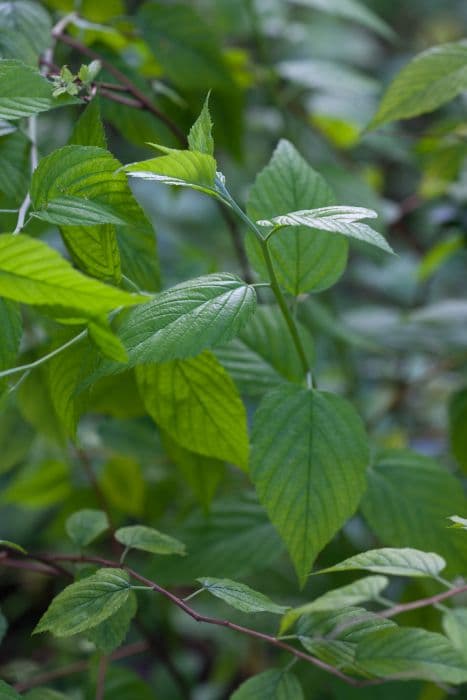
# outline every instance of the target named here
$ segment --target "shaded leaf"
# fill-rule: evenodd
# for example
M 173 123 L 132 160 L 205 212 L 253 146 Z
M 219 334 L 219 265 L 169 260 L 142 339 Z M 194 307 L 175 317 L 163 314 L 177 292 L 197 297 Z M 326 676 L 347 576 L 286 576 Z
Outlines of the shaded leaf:
M 338 564 L 314 573 L 319 574 L 338 571 L 363 570 L 390 575 L 418 577 L 430 577 L 437 578 L 439 574 L 445 567 L 445 562 L 439 555 L 410 548 L 381 548 L 367 551 L 351 557 Z
M 6 540 L 0 540 L 0 548 L 3 548 L 12 549 L 16 551 L 20 552 L 23 554 L 27 554 L 27 551 L 21 546 L 13 542 Z
M 87 631 L 86 635 L 96 646 L 99 651 L 104 654 L 110 654 L 123 643 L 128 633 L 131 622 L 137 611 L 137 599 L 135 593 L 131 590 L 127 602 L 113 614 L 96 626 Z
M 27 40 L 38 55 L 51 45 L 51 35 L 52 23 L 49 15 L 47 11 L 41 4 L 27 0 L 0 1 L 0 24 L 4 29 L 12 32 L 16 32 Z
M 249 679 L 245 682 L 230 696 L 230 700 L 259 700 L 266 697 L 270 700 L 304 700 L 304 696 L 303 691 L 299 682 L 295 676 L 289 672 L 278 670 L 268 670 Z
M 138 525 L 119 528 L 115 533 L 115 539 L 126 547 L 156 554 L 185 554 L 185 545 L 180 541 L 153 528 Z
M 200 582 L 204 589 L 233 607 L 246 613 L 267 612 L 282 615 L 288 608 L 278 605 L 263 594 L 252 589 L 246 585 L 229 579 L 209 578 L 202 577 L 196 580 Z
M 376 14 L 368 7 L 357 0 L 292 0 L 294 3 L 322 11 L 362 25 L 378 33 L 385 38 L 394 38 L 394 31 Z
M 84 509 L 74 513 L 67 518 L 65 526 L 67 534 L 74 543 L 80 548 L 87 546 L 93 541 L 109 527 L 106 514 L 102 510 L 88 509 Z

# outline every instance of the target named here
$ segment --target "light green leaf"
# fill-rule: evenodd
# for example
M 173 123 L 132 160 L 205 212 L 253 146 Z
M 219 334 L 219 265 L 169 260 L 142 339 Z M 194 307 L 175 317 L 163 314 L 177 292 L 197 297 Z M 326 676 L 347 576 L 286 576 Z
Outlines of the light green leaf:
M 454 516 L 449 516 L 449 518 L 448 519 L 452 521 L 453 525 L 449 526 L 452 528 L 461 529 L 467 530 L 467 519 L 456 515 L 452 515 Z
M 61 226 L 60 233 L 76 265 L 89 275 L 102 280 L 120 283 L 121 277 L 121 259 L 116 228 L 112 223 L 94 226 Z
M 100 112 L 99 97 L 95 96 L 84 109 L 75 125 L 69 140 L 69 144 L 85 146 L 97 146 L 105 149 L 107 145 L 105 131 Z
M 98 322 L 93 320 L 88 325 L 88 330 L 89 338 L 106 358 L 116 362 L 126 364 L 128 361 L 128 356 L 126 350 L 121 341 L 113 331 L 106 317 L 102 317 Z
M 258 225 L 271 227 L 302 226 L 338 234 L 368 243 L 388 252 L 393 253 L 391 248 L 380 234 L 367 225 L 361 223 L 360 219 L 377 217 L 376 212 L 362 207 L 333 206 L 292 212 L 266 220 L 257 221 Z
M 147 410 L 156 423 L 170 435 L 174 440 L 187 449 L 200 454 L 231 462 L 243 468 L 247 467 L 248 453 L 248 438 L 245 408 L 230 377 L 212 354 L 205 352 L 195 358 L 188 360 L 138 367 L 137 374 L 141 394 Z
M 6 299 L 0 298 L 0 326 L 1 332 L 0 355 L 0 370 L 6 369 L 12 366 L 15 361 L 18 352 L 22 334 L 22 321 L 21 314 L 16 304 Z
M 273 154 L 271 161 L 257 177 L 250 194 L 247 207 L 249 216 L 255 221 L 272 217 L 308 207 L 324 207 L 334 204 L 335 199 L 332 191 L 324 180 L 300 155 L 291 143 L 282 139 Z M 304 292 L 323 290 L 335 283 L 345 268 L 347 259 L 348 243 L 342 236 L 331 237 L 322 231 L 314 230 L 313 234 L 305 227 L 292 227 L 278 236 L 274 236 L 270 242 L 270 250 L 277 276 L 282 286 L 292 294 L 297 295 Z M 264 278 L 269 280 L 259 244 L 253 234 L 249 233 L 246 238 L 248 254 L 252 263 Z
M 467 89 L 467 41 L 463 40 L 433 47 L 419 54 L 407 65 L 401 71 L 390 85 L 383 98 L 376 114 L 369 125 L 371 129 L 391 121 L 413 117 L 432 111 L 455 97 Z
M 15 543 L 8 540 L 0 540 L 0 549 L 3 548 L 13 549 L 14 550 L 20 552 L 27 555 L 27 551 L 21 546 Z
M 280 632 L 282 634 L 292 626 L 296 620 L 303 616 L 316 612 L 338 610 L 342 608 L 357 605 L 364 602 L 376 599 L 388 584 L 389 580 L 385 577 L 376 575 L 365 577 L 345 586 L 335 589 L 329 591 L 309 603 L 290 610 L 286 613 L 281 621 Z
M 375 675 L 382 677 L 408 678 L 459 684 L 467 681 L 467 663 L 465 659 L 443 635 L 413 628 L 393 628 L 380 631 L 365 637 L 357 647 L 356 659 L 366 670 Z
M 449 416 L 449 433 L 451 448 L 454 455 L 457 461 L 465 473 L 467 472 L 467 432 L 466 428 L 467 422 L 467 388 L 463 388 L 452 395 L 448 404 Z
M 91 279 L 74 270 L 70 264 L 53 249 L 44 243 L 25 235 L 1 234 L 0 239 L 0 295 L 27 304 L 65 307 L 76 311 L 78 315 L 87 317 L 101 315 L 121 306 L 128 306 L 147 301 L 147 297 L 131 294 Z
M 364 4 L 356 0 L 292 0 L 293 3 L 322 11 L 350 21 L 358 23 L 365 27 L 378 33 L 382 36 L 390 39 L 394 37 L 394 32 L 380 17 L 373 12 Z
M 13 59 L 0 59 L 0 119 L 13 120 L 31 116 L 38 113 L 49 110 L 53 107 L 68 104 L 76 104 L 77 100 L 68 96 L 56 100 L 53 96 L 53 87 L 51 83 L 41 76 L 39 72 L 32 67 Z
M 41 4 L 27 0 L 0 1 L 0 24 L 3 29 L 16 32 L 26 39 L 38 55 L 51 45 L 51 33 L 52 25 L 50 17 L 47 11 Z
M 417 577 L 428 577 L 437 578 L 446 565 L 442 557 L 434 553 L 426 552 L 411 548 L 382 548 L 367 551 L 351 557 L 338 564 L 315 572 L 317 574 L 339 571 L 362 570 L 391 575 Z
M 137 313 L 133 312 L 127 315 L 118 328 L 118 335 L 128 354 L 128 368 L 142 363 L 159 362 L 190 357 L 199 354 L 202 350 L 222 344 L 235 336 L 254 311 L 256 306 L 256 294 L 254 289 L 235 276 L 226 273 L 209 275 L 184 282 L 157 295 Z M 123 368 L 105 362 L 97 371 L 96 376 L 103 376 Z
M 188 137 L 188 143 L 191 151 L 196 151 L 213 156 L 214 152 L 214 141 L 212 135 L 212 126 L 213 126 L 209 109 L 209 93 L 205 101 L 201 112 L 198 118 L 191 128 Z
M 135 593 L 131 591 L 127 602 L 112 615 L 103 621 L 98 625 L 87 631 L 86 635 L 96 646 L 99 651 L 103 654 L 110 654 L 123 643 L 128 632 L 131 622 L 137 611 L 137 598 Z
M 33 212 L 33 216 L 44 221 L 60 226 L 90 226 L 102 224 L 123 224 L 126 222 L 109 207 L 99 202 L 69 195 L 67 196 L 57 197 L 49 201 L 44 209 Z
M 120 528 L 115 532 L 115 539 L 126 547 L 152 553 L 165 555 L 170 554 L 185 554 L 185 545 L 180 541 L 161 532 L 153 528 L 137 525 Z
M 253 427 L 250 470 L 260 501 L 266 509 L 272 522 L 281 535 L 290 554 L 302 587 L 318 553 L 354 512 L 365 488 L 365 471 L 369 457 L 367 442 L 362 422 L 351 406 L 344 399 L 328 393 L 309 390 L 296 386 L 284 384 L 266 395 L 256 412 Z
M 456 533 L 448 529 L 446 520 L 452 512 L 467 512 L 467 502 L 459 480 L 447 470 L 428 457 L 406 450 L 386 450 L 376 456 L 368 471 L 368 489 L 362 500 L 361 507 L 364 516 L 382 544 L 394 547 L 407 546 L 422 550 L 435 551 L 445 559 L 448 567 L 448 573 L 456 574 L 467 567 L 467 549 Z
M 62 502 L 71 492 L 70 470 L 68 465 L 64 462 L 51 459 L 40 463 L 26 465 L 2 492 L 0 499 L 3 503 L 13 503 L 23 508 L 45 508 Z
M 124 570 L 108 568 L 100 570 L 95 574 L 70 585 L 56 596 L 34 630 L 34 634 L 49 631 L 58 637 L 64 637 L 79 633 L 95 627 L 122 608 L 128 601 L 131 590 L 128 574 Z
M 230 696 L 230 700 L 261 700 L 265 699 L 272 700 L 304 700 L 304 696 L 302 688 L 299 682 L 295 676 L 289 672 L 278 670 L 268 670 L 249 679 L 245 682 Z
M 212 195 L 217 196 L 215 189 L 216 163 L 215 159 L 209 154 L 196 151 L 169 149 L 163 148 L 167 155 L 126 165 L 123 170 L 130 176 L 147 180 L 159 181 L 169 185 L 190 187 Z M 163 150 L 160 146 L 155 147 Z
M 84 509 L 76 512 L 67 518 L 65 525 L 66 531 L 71 540 L 80 548 L 87 546 L 92 542 L 109 527 L 106 514 L 102 510 L 88 509 Z
M 244 584 L 228 579 L 223 579 L 208 577 L 197 578 L 205 590 L 219 598 L 231 606 L 246 613 L 267 612 L 282 615 L 288 608 L 278 605 L 263 594 L 256 591 Z

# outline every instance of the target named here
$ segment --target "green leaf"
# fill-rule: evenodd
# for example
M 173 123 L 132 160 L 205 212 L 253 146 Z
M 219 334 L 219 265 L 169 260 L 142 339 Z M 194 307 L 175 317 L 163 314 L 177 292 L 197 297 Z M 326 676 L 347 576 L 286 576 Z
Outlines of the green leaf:
M 97 322 L 93 320 L 88 325 L 88 330 L 89 338 L 105 357 L 113 361 L 126 364 L 128 361 L 128 356 L 126 350 L 121 341 L 113 331 L 106 317 L 103 317 Z
M 205 101 L 201 112 L 198 118 L 190 130 L 188 137 L 188 144 L 191 151 L 196 151 L 213 156 L 214 152 L 214 141 L 212 135 L 212 126 L 213 126 L 209 109 L 209 93 Z
M 304 700 L 304 696 L 302 688 L 299 682 L 295 676 L 289 672 L 277 670 L 268 670 L 249 679 L 245 682 L 230 696 L 230 700 L 260 700 L 264 699 L 273 700 Z
M 367 551 L 351 557 L 338 564 L 315 572 L 317 574 L 339 571 L 362 570 L 391 575 L 417 577 L 431 577 L 436 579 L 445 566 L 445 562 L 442 557 L 434 553 L 426 552 L 411 548 L 382 548 Z
M 0 24 L 3 29 L 16 32 L 26 39 L 38 55 L 51 45 L 51 35 L 52 25 L 50 17 L 46 9 L 38 3 L 27 0 L 15 0 L 13 1 L 4 1 L 0 2 Z
M 15 551 L 21 552 L 23 554 L 27 554 L 27 551 L 21 546 L 15 543 L 8 540 L 0 540 L 0 548 L 5 548 L 12 549 Z
M 361 223 L 360 219 L 377 217 L 377 213 L 372 210 L 360 207 L 332 206 L 293 212 L 266 220 L 257 221 L 258 225 L 271 227 L 304 226 L 313 230 L 317 229 L 341 235 L 368 243 L 388 252 L 394 252 L 383 237 L 367 225 Z
M 467 519 L 456 515 L 452 515 L 454 516 L 449 516 L 449 520 L 451 520 L 453 524 L 453 525 L 449 526 L 452 528 L 461 529 L 467 530 Z
M 18 131 L 0 137 L 0 191 L 3 193 L 12 201 L 19 204 L 24 198 L 29 186 L 30 170 L 29 158 L 30 142 L 22 132 Z
M 121 277 L 121 258 L 116 227 L 110 224 L 93 226 L 62 226 L 60 230 L 63 239 L 76 265 L 86 273 L 98 279 L 120 283 Z
M 256 294 L 254 289 L 235 276 L 226 273 L 209 275 L 184 282 L 157 295 L 141 308 L 141 313 L 130 312 L 118 327 L 118 335 L 128 354 L 128 367 L 151 362 L 164 362 L 175 359 L 181 359 L 197 355 L 203 350 L 224 343 L 234 337 L 256 309 Z M 97 371 L 96 376 L 103 376 L 123 368 L 105 362 Z
M 444 631 L 446 635 L 456 649 L 463 655 L 467 662 L 467 607 L 459 607 L 461 608 L 446 609 L 443 614 L 443 618 L 442 622 Z
M 126 547 L 152 553 L 165 555 L 170 554 L 174 554 L 185 555 L 185 546 L 182 542 L 159 531 L 153 528 L 138 525 L 119 528 L 115 533 L 115 539 Z
M 20 694 L 15 691 L 14 688 L 2 680 L 0 680 L 0 696 L 1 700 L 21 700 Z
M 57 197 L 49 201 L 43 209 L 33 212 L 33 216 L 44 221 L 60 226 L 91 226 L 101 224 L 123 224 L 126 222 L 109 207 L 99 202 L 86 199 L 79 197 L 67 195 L 68 196 Z
M 249 216 L 255 221 L 272 217 L 308 207 L 318 208 L 333 205 L 335 200 L 333 193 L 322 177 L 308 165 L 291 143 L 281 139 L 273 155 L 271 161 L 257 177 L 250 194 L 247 207 Z M 269 247 L 279 281 L 291 294 L 297 295 L 306 292 L 323 290 L 335 283 L 345 268 L 347 260 L 348 242 L 342 237 L 331 237 L 322 231 L 314 230 L 312 235 L 307 227 L 292 227 L 280 235 L 272 237 Z M 249 233 L 246 240 L 249 258 L 254 266 L 264 278 L 269 280 L 259 244 L 253 234 Z
M 359 24 L 369 29 L 378 33 L 382 36 L 389 39 L 394 38 L 394 32 L 380 17 L 373 12 L 365 5 L 357 0 L 292 0 L 293 3 L 325 12 Z
M 267 596 L 252 589 L 246 585 L 229 579 L 209 578 L 203 577 L 196 580 L 202 584 L 203 588 L 229 605 L 243 612 L 249 613 L 266 612 L 282 615 L 288 608 L 278 605 L 269 599 Z
M 393 628 L 380 631 L 364 638 L 358 646 L 356 656 L 357 662 L 363 666 L 369 672 L 380 677 L 408 678 L 459 684 L 467 681 L 467 663 L 465 659 L 443 635 L 413 628 Z
M 467 422 L 467 388 L 463 388 L 452 395 L 449 402 L 449 433 L 451 449 L 457 461 L 465 473 L 467 472 L 467 432 L 465 429 Z
M 101 488 L 107 501 L 113 506 L 123 513 L 136 517 L 141 516 L 144 506 L 144 499 L 146 486 L 143 477 L 140 464 L 132 458 L 121 455 L 115 455 L 106 463 L 100 477 L 99 482 Z
M 70 145 L 95 146 L 105 149 L 107 146 L 106 137 L 100 111 L 99 97 L 95 96 L 84 109 L 75 125 L 68 142 Z
M 156 423 L 183 447 L 197 453 L 231 462 L 243 468 L 247 467 L 248 453 L 248 438 L 245 408 L 231 379 L 214 356 L 207 351 L 195 358 L 188 360 L 138 367 L 137 374 L 141 394 L 147 410 Z
M 196 151 L 180 150 L 164 148 L 166 155 L 143 161 L 132 163 L 124 166 L 124 171 L 132 177 L 158 181 L 169 185 L 190 187 L 209 194 L 217 196 L 215 189 L 216 165 L 215 159 L 209 154 Z M 158 148 L 162 150 L 162 146 L 154 146 Z
M 458 534 L 446 528 L 446 520 L 452 512 L 467 512 L 467 500 L 464 495 L 459 480 L 448 471 L 429 458 L 406 450 L 386 450 L 376 456 L 368 472 L 368 489 L 361 503 L 362 511 L 372 530 L 377 536 L 382 544 L 394 547 L 407 546 L 422 550 L 435 551 L 445 559 L 450 573 L 456 574 L 467 566 L 467 549 Z
M 71 492 L 70 471 L 69 466 L 64 462 L 50 459 L 38 464 L 29 464 L 18 474 L 2 492 L 0 500 L 4 503 L 13 503 L 23 508 L 45 508 L 62 502 Z
M 128 306 L 147 301 L 146 297 L 131 294 L 91 279 L 74 270 L 71 265 L 54 250 L 44 243 L 24 235 L 1 234 L 0 239 L 0 295 L 27 304 L 64 307 L 76 311 L 78 315 L 87 317 L 101 315 L 121 306 Z
M 128 632 L 131 622 L 137 611 L 137 598 L 135 593 L 131 591 L 127 602 L 112 615 L 103 621 L 98 625 L 87 631 L 86 635 L 96 646 L 101 653 L 106 655 L 110 654 L 123 643 Z
M 74 543 L 80 548 L 87 546 L 92 542 L 109 527 L 106 514 L 102 510 L 88 509 L 84 509 L 76 512 L 67 518 L 65 526 L 67 534 Z
M 389 583 L 389 581 L 386 577 L 377 575 L 365 577 L 345 586 L 331 590 L 320 596 L 311 602 L 290 610 L 286 613 L 281 621 L 280 632 L 282 634 L 287 630 L 301 617 L 315 612 L 330 611 L 338 610 L 342 608 L 354 606 L 367 601 L 375 600 Z
M 34 68 L 26 65 L 17 60 L 9 59 L 0 59 L 0 119 L 13 120 L 31 116 L 64 104 L 76 104 L 77 100 L 68 96 L 56 100 L 53 96 L 53 86 Z
M 1 330 L 0 357 L 0 370 L 6 369 L 12 366 L 15 361 L 18 352 L 23 330 L 21 314 L 16 304 L 8 300 L 0 298 L 0 326 Z
M 354 512 L 365 488 L 365 471 L 369 457 L 367 442 L 362 422 L 351 406 L 343 399 L 329 393 L 314 391 L 291 385 L 282 385 L 265 396 L 256 413 L 253 426 L 250 472 L 260 500 L 283 539 L 290 554 L 302 587 L 318 553 Z
M 35 688 L 27 693 L 23 696 L 24 700 L 69 700 L 69 697 L 55 690 L 48 688 L 42 687 L 40 688 Z
M 128 574 L 124 570 L 108 568 L 100 570 L 95 574 L 70 585 L 56 596 L 34 630 L 34 634 L 49 631 L 58 637 L 64 637 L 76 634 L 95 627 L 122 608 L 128 601 L 131 590 Z
M 407 65 L 403 68 L 390 85 L 383 98 L 376 114 L 369 125 L 371 129 L 391 121 L 413 117 L 432 111 L 449 101 L 467 89 L 467 41 L 463 40 L 433 47 L 419 54 Z

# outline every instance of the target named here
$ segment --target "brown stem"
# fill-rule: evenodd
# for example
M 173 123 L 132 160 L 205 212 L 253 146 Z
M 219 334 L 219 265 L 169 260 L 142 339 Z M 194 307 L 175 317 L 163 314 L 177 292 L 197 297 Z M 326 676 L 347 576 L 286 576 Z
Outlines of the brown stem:
M 433 596 L 402 604 L 399 604 L 379 613 L 380 616 L 387 618 L 395 616 L 405 612 L 436 604 L 467 591 L 467 585 L 463 585 L 442 592 Z

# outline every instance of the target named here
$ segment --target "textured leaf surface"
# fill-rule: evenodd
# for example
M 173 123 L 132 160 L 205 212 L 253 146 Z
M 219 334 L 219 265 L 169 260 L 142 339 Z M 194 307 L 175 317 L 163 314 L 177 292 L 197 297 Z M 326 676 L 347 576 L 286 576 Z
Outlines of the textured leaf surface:
M 80 548 L 88 545 L 93 541 L 109 527 L 106 515 L 103 511 L 94 509 L 83 509 L 72 514 L 66 521 L 66 531 L 71 540 Z
M 6 30 L 17 33 L 24 37 L 38 54 L 45 50 L 51 44 L 51 33 L 52 25 L 48 11 L 38 3 L 27 0 L 15 0 L 13 1 L 4 1 L 0 2 L 0 25 Z
M 95 574 L 72 584 L 56 596 L 36 627 L 34 633 L 50 631 L 56 636 L 61 637 L 69 636 L 95 627 L 115 613 L 127 602 L 131 591 L 128 574 L 121 569 L 115 569 L 109 568 L 100 570 Z
M 115 538 L 126 547 L 156 554 L 185 554 L 185 546 L 182 542 L 159 531 L 153 528 L 138 525 L 119 528 L 115 533 Z
M 248 456 L 248 439 L 245 409 L 232 380 L 212 354 L 206 352 L 193 359 L 140 367 L 136 368 L 141 393 L 147 410 L 156 423 L 181 445 L 191 451 L 231 462 L 246 468 Z
M 137 599 L 135 593 L 131 590 L 127 602 L 112 615 L 103 621 L 98 625 L 87 631 L 87 636 L 96 646 L 99 651 L 104 654 L 110 654 L 122 644 L 128 632 L 131 622 L 137 611 Z
M 382 544 L 395 547 L 407 546 L 436 552 L 445 558 L 452 574 L 456 574 L 467 566 L 467 550 L 464 543 L 457 533 L 447 529 L 447 518 L 454 512 L 467 512 L 467 502 L 459 480 L 444 468 L 429 458 L 406 450 L 389 450 L 377 455 L 368 472 L 368 488 L 361 505 L 364 516 Z
M 391 575 L 422 577 L 432 577 L 436 578 L 445 566 L 445 562 L 439 555 L 410 548 L 381 548 L 367 551 L 351 557 L 336 565 L 323 569 L 316 573 L 324 573 L 337 571 L 362 570 Z
M 322 11 L 360 24 L 374 31 L 387 38 L 393 38 L 393 31 L 378 15 L 373 12 L 364 4 L 355 0 L 292 0 L 294 3 Z
M 325 181 L 317 172 L 313 170 L 288 141 L 282 140 L 277 147 L 270 162 L 257 177 L 250 194 L 247 207 L 249 216 L 255 221 L 284 214 L 308 207 L 319 208 L 334 204 L 334 195 Z M 292 227 L 270 240 L 270 249 L 277 275 L 281 284 L 291 293 L 295 295 L 305 292 L 325 289 L 335 283 L 344 270 L 347 259 L 348 242 L 344 238 L 332 237 L 316 229 L 312 232 L 305 227 Z M 259 245 L 252 233 L 246 238 L 249 257 L 257 270 L 268 279 Z
M 212 156 L 214 152 L 214 141 L 212 135 L 212 126 L 213 126 L 209 109 L 209 95 L 208 95 L 203 105 L 202 111 L 190 130 L 188 137 L 188 143 L 190 150 L 207 154 Z
M 127 174 L 133 177 L 159 181 L 169 185 L 193 187 L 209 193 L 214 192 L 216 169 L 216 162 L 211 155 L 195 151 L 168 149 L 163 149 L 169 153 L 163 156 L 127 165 L 123 168 Z
M 391 248 L 380 234 L 367 225 L 361 223 L 359 219 L 374 218 L 378 215 L 372 210 L 360 207 L 333 206 L 292 212 L 284 215 L 272 217 L 268 220 L 261 220 L 256 223 L 262 226 L 299 226 L 331 232 L 368 243 L 388 252 L 393 252 Z M 274 233 L 275 237 L 281 233 Z
M 460 41 L 433 47 L 416 56 L 396 77 L 387 90 L 382 100 L 378 111 L 369 126 L 375 127 L 394 120 L 408 118 L 432 111 L 452 99 L 467 88 L 467 41 Z
M 282 633 L 291 627 L 297 619 L 303 616 L 316 612 L 337 610 L 346 607 L 354 606 L 364 602 L 373 600 L 382 592 L 389 582 L 387 578 L 383 576 L 376 575 L 365 577 L 345 586 L 331 590 L 312 601 L 299 607 L 289 610 L 284 616 L 281 622 L 280 632 Z
M 104 204 L 83 198 L 68 195 L 68 196 L 57 197 L 48 202 L 44 209 L 34 212 L 35 217 L 47 222 L 61 226 L 63 225 L 74 226 L 90 226 L 107 223 L 112 224 L 123 224 L 125 221 Z
M 71 265 L 54 250 L 41 241 L 22 235 L 2 234 L 0 238 L 0 295 L 27 304 L 51 306 L 61 306 L 78 311 L 80 316 L 86 317 L 105 313 L 117 307 L 133 305 L 147 300 L 147 298 L 123 291 L 91 279 L 74 270 Z
M 303 389 L 297 386 L 283 385 L 266 395 L 256 413 L 253 427 L 250 472 L 260 500 L 285 542 L 303 586 L 315 557 L 355 510 L 365 487 L 365 471 L 368 459 L 367 441 L 361 420 L 345 400 L 332 394 Z
M 60 104 L 77 102 L 73 98 L 57 99 L 52 97 L 53 88 L 52 84 L 39 74 L 37 70 L 14 59 L 0 59 L 0 119 L 14 120 L 40 113 Z
M 196 579 L 200 582 L 204 589 L 233 607 L 246 613 L 267 612 L 282 615 L 288 608 L 276 604 L 265 595 L 252 589 L 246 585 L 229 579 L 209 578 L 204 577 Z
M 261 700 L 265 699 L 274 700 L 304 700 L 304 696 L 302 688 L 296 677 L 291 673 L 278 670 L 270 670 L 264 672 L 249 679 L 240 686 L 231 696 L 230 700 Z
M 373 674 L 384 677 L 413 678 L 457 684 L 467 681 L 467 663 L 465 659 L 443 635 L 426 631 L 421 629 L 401 628 L 394 628 L 378 632 L 363 639 L 357 648 L 356 658 L 361 665 Z

